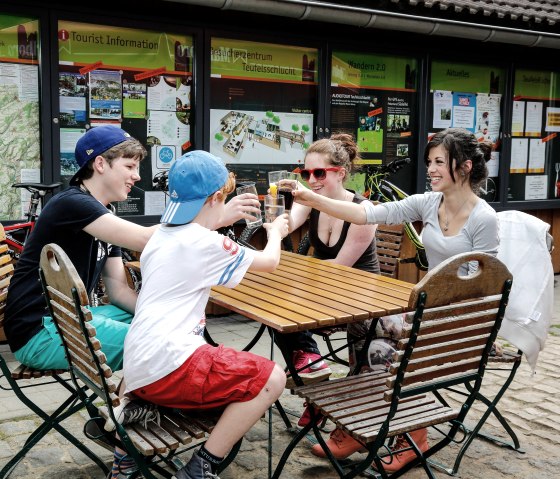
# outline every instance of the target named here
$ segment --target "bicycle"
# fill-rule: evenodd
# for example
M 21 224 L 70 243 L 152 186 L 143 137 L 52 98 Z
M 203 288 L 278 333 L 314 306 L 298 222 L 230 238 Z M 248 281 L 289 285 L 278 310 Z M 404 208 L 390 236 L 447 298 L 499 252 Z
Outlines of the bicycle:
M 372 201 L 385 202 L 398 201 L 409 196 L 406 192 L 386 179 L 391 175 L 395 174 L 402 168 L 411 163 L 410 158 L 399 158 L 385 165 L 366 165 L 364 168 L 366 175 L 365 185 L 366 189 L 364 196 Z M 421 271 L 427 271 L 428 267 L 428 262 L 425 249 L 418 233 L 411 222 L 404 222 L 404 229 L 407 236 L 415 247 L 416 251 L 414 258 L 404 258 L 399 260 L 399 263 L 414 263 Z
M 62 185 L 62 183 L 43 184 L 41 183 L 16 183 L 11 186 L 17 188 L 23 188 L 31 193 L 29 208 L 25 217 L 25 221 L 16 223 L 9 225 L 4 225 L 4 229 L 6 234 L 6 243 L 9 248 L 10 254 L 15 260 L 19 259 L 25 243 L 31 232 L 39 215 L 38 208 L 41 200 L 46 194 L 51 192 Z

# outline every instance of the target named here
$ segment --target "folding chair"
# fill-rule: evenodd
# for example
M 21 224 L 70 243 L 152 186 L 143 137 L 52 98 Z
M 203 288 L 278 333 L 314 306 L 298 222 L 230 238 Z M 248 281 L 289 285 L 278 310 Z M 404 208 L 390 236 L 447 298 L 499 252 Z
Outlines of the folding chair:
M 414 288 L 409 299 L 409 307 L 413 312 L 407 313 L 403 339 L 399 341 L 393 362 L 388 372 L 372 372 L 299 388 L 294 391 L 322 414 L 333 422 L 347 434 L 363 444 L 368 452 L 367 457 L 358 463 L 351 464 L 347 472 L 328 449 L 314 419 L 295 436 L 281 457 L 273 477 L 278 478 L 290 454 L 301 439 L 313 428 L 316 437 L 339 476 L 343 478 L 352 478 L 364 471 L 373 463 L 383 479 L 389 477 L 382 466 L 392 460 L 392 453 L 384 441 L 403 434 L 417 457 L 390 477 L 398 477 L 418 465 L 422 465 L 428 477 L 435 478 L 427 459 L 456 439 L 458 432 L 463 429 L 463 422 L 479 391 L 490 351 L 502 321 L 512 283 L 511 274 L 498 259 L 483 253 L 464 253 L 451 258 L 429 272 Z M 408 434 L 418 429 L 448 424 L 442 438 L 423 454 Z M 469 385 L 470 393 L 460 407 L 456 409 L 443 405 L 434 394 L 445 388 L 460 384 Z M 469 277 L 458 277 L 458 267 L 469 261 L 479 261 L 479 270 Z M 371 326 L 367 340 L 373 336 L 375 325 Z
M 8 477 L 17 465 L 32 448 L 36 444 L 47 434 L 54 429 L 97 464 L 106 475 L 108 469 L 102 460 L 66 429 L 60 423 L 84 407 L 73 386 L 61 375 L 66 372 L 62 370 L 38 370 L 19 364 L 11 370 L 4 355 L 0 353 L 0 379 L 4 378 L 5 382 L 0 383 L 0 388 L 13 391 L 21 402 L 26 406 L 44 422 L 30 434 L 21 450 L 0 470 L 0 479 Z M 55 382 L 59 383 L 71 394 L 50 415 L 27 395 L 27 389 L 44 386 Z M 7 245 L 4 243 L 5 233 L 2 225 L 0 223 L 0 335 L 5 340 L 3 328 L 5 308 L 8 288 L 14 269 Z
M 477 399 L 485 405 L 486 409 L 473 427 L 467 430 L 468 435 L 461 447 L 451 468 L 433 461 L 433 466 L 451 475 L 456 475 L 466 451 L 475 438 L 482 438 L 514 450 L 520 453 L 524 453 L 519 440 L 512 427 L 496 407 L 512 382 L 525 354 L 532 369 L 536 367 L 537 354 L 544 346 L 544 339 L 547 334 L 552 314 L 553 282 L 553 273 L 550 257 L 554 244 L 552 236 L 548 232 L 551 226 L 530 214 L 512 210 L 498 213 L 500 225 L 500 243 L 498 258 L 508 267 L 514 278 L 511 297 L 499 335 L 518 348 L 517 352 L 505 350 L 503 356 L 490 356 L 487 370 L 510 372 L 495 396 L 488 397 L 481 392 L 477 393 Z M 505 440 L 482 429 L 491 414 L 495 417 L 510 438 Z M 459 394 L 468 394 L 467 390 L 451 390 Z
M 129 477 L 136 478 L 140 474 L 147 479 L 155 479 L 154 472 L 165 477 L 171 477 L 174 470 L 183 465 L 176 456 L 180 445 L 187 445 L 186 450 L 194 448 L 200 441 L 193 445 L 192 441 L 202 439 L 213 430 L 221 411 L 186 413 L 176 410 L 160 409 L 160 423 L 152 421 L 145 424 L 135 423 L 123 426 L 115 420 L 114 408 L 120 403 L 117 393 L 117 384 L 114 380 L 94 328 L 89 322 L 93 317 L 87 308 L 89 301 L 85 287 L 69 258 L 57 244 L 49 244 L 44 247 L 41 254 L 40 269 L 41 279 L 51 314 L 61 336 L 69 364 L 72 380 L 91 418 L 88 422 L 99 424 L 103 419 L 111 421 L 116 425 L 117 438 L 112 434 L 104 432 L 106 439 L 125 450 L 139 468 Z M 221 465 L 221 471 L 231 463 L 241 445 L 240 440 Z M 105 408 L 98 408 L 95 404 L 100 398 L 105 404 Z M 102 419 L 100 411 L 106 411 Z M 79 381 L 86 386 L 80 388 Z

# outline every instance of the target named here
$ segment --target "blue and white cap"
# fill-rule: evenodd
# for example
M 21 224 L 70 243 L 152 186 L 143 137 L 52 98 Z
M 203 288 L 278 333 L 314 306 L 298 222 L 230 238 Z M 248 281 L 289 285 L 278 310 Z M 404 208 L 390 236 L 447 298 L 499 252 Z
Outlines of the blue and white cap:
M 185 154 L 175 161 L 169 172 L 169 190 L 170 200 L 161 218 L 161 223 L 179 225 L 191 222 L 197 215 L 202 208 L 207 198 L 224 186 L 229 175 L 223 161 L 219 158 L 205 151 L 196 150 Z

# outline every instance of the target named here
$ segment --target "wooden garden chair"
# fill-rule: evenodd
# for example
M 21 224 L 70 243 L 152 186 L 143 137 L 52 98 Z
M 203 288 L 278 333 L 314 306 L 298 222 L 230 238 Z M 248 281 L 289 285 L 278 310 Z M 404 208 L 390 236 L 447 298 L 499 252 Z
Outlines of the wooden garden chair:
M 106 475 L 108 469 L 104 462 L 84 444 L 60 424 L 66 419 L 83 408 L 83 404 L 69 380 L 65 370 L 39 370 L 20 364 L 10 367 L 4 355 L 0 354 L 0 388 L 13 391 L 19 400 L 41 419 L 42 423 L 30 434 L 21 450 L 16 453 L 5 465 L 0 472 L 0 478 L 8 477 L 17 465 L 34 446 L 50 431 L 55 430 L 97 464 Z M 5 233 L 3 227 L 0 223 L 0 343 L 5 343 L 5 337 L 3 327 L 8 288 L 14 271 L 11 256 L 5 243 Z M 69 393 L 69 397 L 60 404 L 53 413 L 48 413 L 33 400 L 28 393 L 29 391 L 55 382 L 64 387 Z
M 388 372 L 373 372 L 298 388 L 293 391 L 308 402 L 312 411 L 317 410 L 345 432 L 364 445 L 368 452 L 363 461 L 350 465 L 348 471 L 333 457 L 313 419 L 293 439 L 282 455 L 273 477 L 278 478 L 290 454 L 302 438 L 313 428 L 315 435 L 340 477 L 352 478 L 366 470 L 373 463 L 383 478 L 387 477 L 382 464 L 392 461 L 392 453 L 385 445 L 386 441 L 403 434 L 410 444 L 414 444 L 409 433 L 422 428 L 447 425 L 447 432 L 423 454 L 415 445 L 410 448 L 416 453 L 416 458 L 391 476 L 398 477 L 417 465 L 422 465 L 428 477 L 435 477 L 427 459 L 453 441 L 458 442 L 464 437 L 463 422 L 479 391 L 490 351 L 502 321 L 512 283 L 512 275 L 498 259 L 483 253 L 464 253 L 451 258 L 429 272 L 414 288 L 409 299 L 409 308 L 414 311 L 406 314 L 406 324 L 391 365 Z M 443 389 L 461 384 L 468 385 L 470 392 L 460 407 L 454 409 L 441 403 L 435 394 Z M 479 261 L 477 273 L 464 277 L 458 276 L 458 267 L 469 261 Z M 372 337 L 373 328 L 367 336 Z
M 103 419 L 114 422 L 119 439 L 112 433 L 104 433 L 106 438 L 127 451 L 138 467 L 134 477 L 141 473 L 145 479 L 155 479 L 154 472 L 165 477 L 171 477 L 176 469 L 183 466 L 176 456 L 180 446 L 185 445 L 184 451 L 194 448 L 212 431 L 222 411 L 186 413 L 174 410 L 160 408 L 160 424 L 152 421 L 145 424 L 135 423 L 123 426 L 116 421 L 113 409 L 120 404 L 117 392 L 118 387 L 102 349 L 102 345 L 96 338 L 95 328 L 88 322 L 93 318 L 88 308 L 89 301 L 87 293 L 82 281 L 66 253 L 57 244 L 48 244 L 42 249 L 40 265 L 41 279 L 52 317 L 62 338 L 73 382 L 90 416 L 90 421 L 98 423 Z M 240 447 L 241 440 L 220 466 L 221 471 L 230 464 Z M 96 403 L 103 401 L 105 408 L 97 408 Z M 100 410 L 106 411 L 104 418 L 100 417 Z

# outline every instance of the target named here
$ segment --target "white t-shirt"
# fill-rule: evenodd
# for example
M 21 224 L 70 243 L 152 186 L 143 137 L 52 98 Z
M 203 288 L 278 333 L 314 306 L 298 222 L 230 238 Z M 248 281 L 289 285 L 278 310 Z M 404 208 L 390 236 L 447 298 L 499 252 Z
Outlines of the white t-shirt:
M 137 302 L 135 315 L 125 340 L 124 351 L 124 374 L 128 392 L 153 383 L 179 368 L 198 347 L 204 344 L 205 311 L 211 287 L 217 285 L 233 287 L 240 282 L 253 260 L 253 251 L 242 247 L 225 236 L 194 223 L 175 227 L 163 226 L 157 229 L 147 244 L 141 256 L 142 288 Z
M 448 258 L 461 253 L 473 251 L 483 252 L 496 256 L 498 251 L 499 239 L 497 213 L 485 200 L 479 199 L 459 233 L 453 236 L 445 236 L 439 224 L 438 210 L 443 194 L 436 192 L 412 195 L 402 200 L 375 205 L 369 202 L 362 202 L 366 210 L 367 223 L 399 224 L 406 222 L 422 221 L 423 225 L 422 235 L 430 270 Z M 471 273 L 476 267 L 476 263 L 468 265 Z M 465 266 L 461 271 L 461 275 L 467 275 L 467 270 Z

